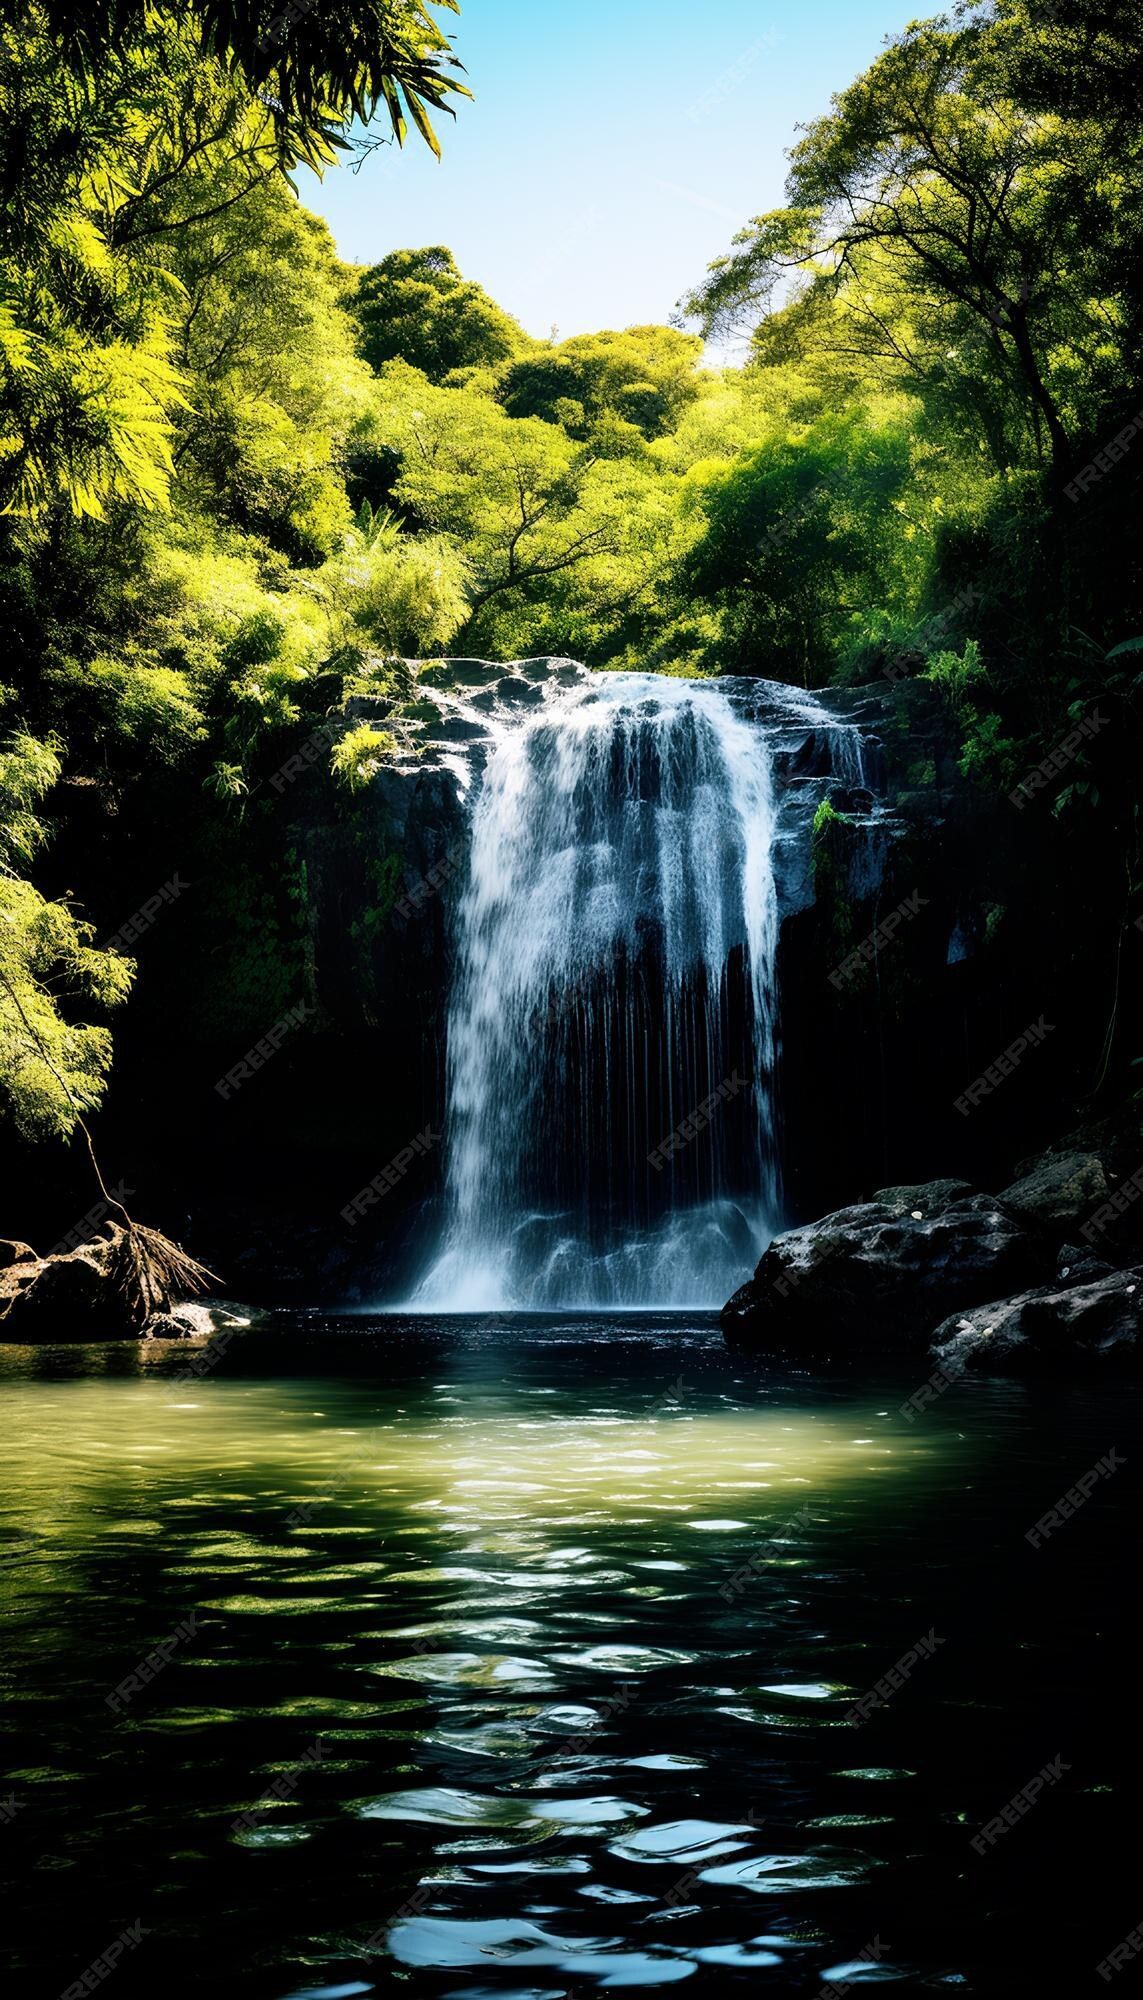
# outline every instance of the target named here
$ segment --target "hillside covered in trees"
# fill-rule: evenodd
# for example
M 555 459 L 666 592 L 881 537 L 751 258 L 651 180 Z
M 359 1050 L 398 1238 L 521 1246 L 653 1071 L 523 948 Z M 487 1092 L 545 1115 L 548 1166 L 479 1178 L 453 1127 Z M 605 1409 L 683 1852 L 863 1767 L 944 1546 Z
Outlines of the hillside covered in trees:
M 0 620 L 0 1086 L 8 1140 L 49 1161 L 109 1090 L 122 1022 L 141 1017 L 181 1071 L 193 1046 L 242 1045 L 306 994 L 298 909 L 310 891 L 291 839 L 298 794 L 270 779 L 299 754 L 349 828 L 378 769 L 417 748 L 419 661 L 566 654 L 597 668 L 759 676 L 814 687 L 922 681 L 944 701 L 963 780 L 994 799 L 1043 766 L 1037 839 L 1068 868 L 1074 908 L 1043 881 L 1014 921 L 998 901 L 995 950 L 1023 950 L 1029 929 L 1055 929 L 1048 957 L 1094 979 L 1107 1039 L 1083 1054 L 1090 1087 L 1130 1086 L 1142 916 L 1137 781 L 1143 692 L 1143 174 L 1138 17 L 1122 0 L 992 0 L 910 28 L 796 142 L 785 209 L 748 221 L 733 245 L 668 324 L 535 341 L 438 246 L 392 252 L 370 268 L 347 267 L 290 180 L 299 161 L 329 170 L 375 111 L 398 139 L 433 145 L 464 84 L 447 40 L 424 9 L 378 0 L 274 17 L 246 4 L 181 8 L 18 0 L 0 27 Z M 743 366 L 714 366 L 702 336 L 750 335 Z M 394 871 L 377 866 L 378 920 L 396 896 Z

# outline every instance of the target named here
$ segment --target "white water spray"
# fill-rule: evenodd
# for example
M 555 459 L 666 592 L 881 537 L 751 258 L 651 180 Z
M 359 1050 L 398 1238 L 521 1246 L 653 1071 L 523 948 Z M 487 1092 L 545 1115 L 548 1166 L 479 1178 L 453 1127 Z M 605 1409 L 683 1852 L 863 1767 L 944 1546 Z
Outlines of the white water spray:
M 766 735 L 737 716 L 719 684 L 612 673 L 554 696 L 525 723 L 505 730 L 486 767 L 475 810 L 469 882 L 457 912 L 457 961 L 448 1027 L 446 1223 L 443 1240 L 414 1301 L 440 1309 L 719 1304 L 772 1232 L 779 1200 L 773 1087 L 777 905 L 773 863 L 774 803 Z

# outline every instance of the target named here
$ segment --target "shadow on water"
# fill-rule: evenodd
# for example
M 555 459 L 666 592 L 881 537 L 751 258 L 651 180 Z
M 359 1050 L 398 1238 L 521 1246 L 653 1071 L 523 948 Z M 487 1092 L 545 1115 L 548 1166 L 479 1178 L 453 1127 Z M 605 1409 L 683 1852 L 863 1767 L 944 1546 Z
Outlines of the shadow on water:
M 330 1319 L 286 1315 L 233 1345 L 196 1381 L 180 1348 L 0 1349 L 7 1446 L 0 1543 L 5 1629 L 0 1847 L 12 1992 L 58 1996 L 126 1932 L 106 1992 L 389 1993 L 523 2000 L 684 1983 L 696 1994 L 747 1985 L 782 1996 L 891 1980 L 903 1991 L 1038 1992 L 1051 1975 L 1081 1989 L 1136 1922 L 1132 1818 L 1120 1771 L 1136 1711 L 1126 1640 L 1136 1568 L 1138 1392 L 1124 1387 L 966 1383 L 910 1422 L 910 1374 L 862 1382 L 753 1370 L 724 1353 L 712 1318 Z M 1026 1531 L 1112 1448 L 1126 1460 L 1037 1548 Z M 856 1720 L 853 1705 L 879 1682 L 883 1699 Z M 1045 1769 L 1032 1803 L 1004 1808 Z

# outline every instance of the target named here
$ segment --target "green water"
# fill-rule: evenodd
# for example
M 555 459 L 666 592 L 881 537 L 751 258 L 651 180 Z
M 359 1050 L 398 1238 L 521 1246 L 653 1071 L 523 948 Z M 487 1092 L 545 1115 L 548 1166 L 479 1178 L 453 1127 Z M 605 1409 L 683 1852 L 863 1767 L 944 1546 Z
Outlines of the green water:
M 1121 1769 L 1135 1703 L 1123 1684 L 1134 1545 L 1136 1390 L 966 1384 L 911 1423 L 900 1407 L 918 1383 L 908 1371 L 873 1385 L 756 1374 L 725 1356 L 712 1325 L 666 1322 L 289 1323 L 238 1343 L 199 1381 L 178 1349 L 0 1350 L 6 1452 L 2 1500 L 4 1869 L 12 1992 L 59 1994 L 126 1931 L 105 1992 L 411 1993 L 520 2000 L 669 1984 L 817 1995 L 824 1984 L 895 1981 L 901 1990 L 1035 1991 L 1037 1954 L 1100 1987 L 1093 1965 L 1135 1925 Z M 1128 1460 L 1037 1550 L 1024 1531 L 1111 1446 Z M 981 1856 L 971 1837 L 1058 1753 L 1069 1768 Z M 867 1721 L 851 1720 L 854 1700 L 928 1639 Z

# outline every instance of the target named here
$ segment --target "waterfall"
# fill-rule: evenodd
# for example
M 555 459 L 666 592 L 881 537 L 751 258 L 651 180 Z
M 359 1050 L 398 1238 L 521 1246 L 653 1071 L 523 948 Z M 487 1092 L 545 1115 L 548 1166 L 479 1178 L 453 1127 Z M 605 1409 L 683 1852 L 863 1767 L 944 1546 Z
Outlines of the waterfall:
M 737 715 L 719 683 L 611 673 L 553 695 L 525 721 L 503 728 L 486 765 L 474 810 L 469 881 L 456 911 L 456 966 L 448 1021 L 446 1214 L 443 1237 L 413 1303 L 442 1309 L 719 1304 L 760 1253 L 778 1217 L 779 1193 L 774 1098 L 777 905 L 773 859 L 775 808 L 767 735 Z

